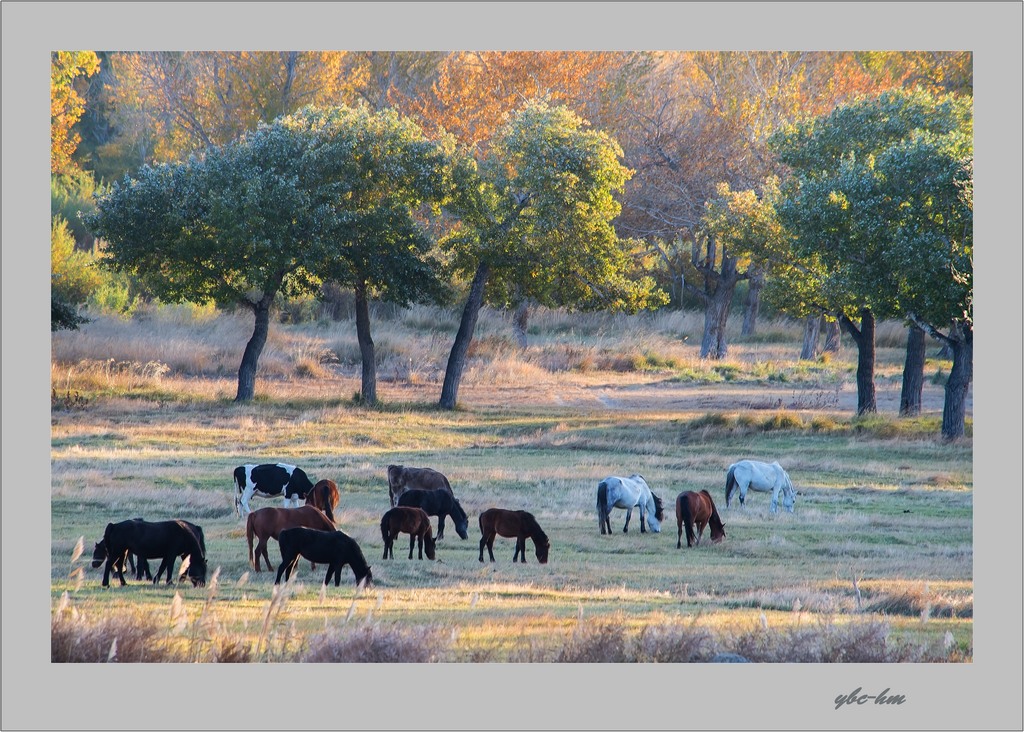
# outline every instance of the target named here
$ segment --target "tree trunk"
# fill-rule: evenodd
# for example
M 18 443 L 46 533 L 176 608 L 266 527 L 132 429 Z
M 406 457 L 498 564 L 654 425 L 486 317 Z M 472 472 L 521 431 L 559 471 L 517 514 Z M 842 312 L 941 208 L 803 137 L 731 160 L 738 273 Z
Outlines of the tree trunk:
M 877 412 L 876 398 L 874 381 L 875 343 L 875 323 L 872 311 L 868 308 L 862 308 L 861 313 L 861 324 L 859 330 L 854 323 L 844 315 L 840 316 L 842 324 L 854 340 L 858 350 L 857 384 L 858 390 L 858 401 L 857 416 Z
M 520 348 L 525 349 L 528 347 L 528 338 L 527 333 L 529 313 L 529 303 L 524 300 L 516 308 L 513 315 L 513 333 Z
M 476 270 L 467 301 L 464 308 L 460 324 L 447 364 L 439 406 L 446 409 L 454 409 L 456 405 L 458 390 L 465 364 L 466 356 L 473 336 L 479 313 L 482 307 L 486 283 L 490 273 L 490 267 L 481 263 Z
M 747 336 L 753 335 L 756 331 L 756 323 L 759 313 L 760 300 L 761 292 L 764 286 L 764 274 L 757 270 L 750 272 L 748 269 L 749 279 L 749 288 L 744 307 L 744 316 L 741 333 L 742 335 Z
M 704 332 L 701 346 L 700 357 L 719 360 L 725 357 L 727 352 L 727 340 L 724 334 L 732 298 L 732 288 L 727 288 L 720 284 L 714 295 L 708 300 L 705 310 Z
M 922 394 L 924 379 L 924 370 L 926 355 L 926 332 L 915 324 L 911 323 L 908 328 L 908 335 L 899 412 L 900 416 L 918 416 L 921 411 Z
M 377 403 L 375 360 L 374 344 L 371 336 L 369 312 L 365 280 L 355 285 L 355 305 L 357 336 L 362 362 L 361 399 L 363 403 L 372 405 Z
M 274 294 L 266 294 L 259 302 L 253 305 L 254 317 L 254 331 L 245 348 L 238 373 L 238 384 L 235 402 L 243 402 L 253 400 L 255 393 L 255 382 L 258 365 L 258 360 L 265 346 L 269 332 L 269 317 Z
M 841 328 L 838 319 L 831 318 L 827 317 L 825 324 L 825 340 L 823 352 L 830 353 L 839 353 L 841 345 Z
M 741 277 L 737 272 L 735 259 L 728 256 L 723 250 L 722 271 L 717 277 L 717 283 L 713 292 L 706 294 L 704 330 L 700 354 L 700 358 L 723 359 L 727 352 L 727 342 L 725 330 L 733 295 L 736 285 Z
M 805 317 L 803 343 L 800 358 L 802 360 L 813 360 L 817 358 L 818 354 L 818 343 L 822 316 L 818 315 L 813 315 Z
M 965 426 L 966 398 L 973 375 L 973 331 L 970 326 L 961 324 L 959 328 L 953 330 L 954 338 L 950 340 L 953 352 L 953 362 L 951 371 L 946 383 L 942 427 L 942 436 L 946 439 L 955 439 L 965 436 Z

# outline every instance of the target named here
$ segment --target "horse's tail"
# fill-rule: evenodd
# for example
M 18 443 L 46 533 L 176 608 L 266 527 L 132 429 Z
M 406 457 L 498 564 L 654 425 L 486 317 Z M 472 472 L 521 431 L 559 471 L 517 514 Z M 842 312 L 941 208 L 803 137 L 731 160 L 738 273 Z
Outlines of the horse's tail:
M 726 478 L 725 497 L 727 507 L 729 504 L 733 489 L 738 486 L 735 476 L 735 465 L 732 465 L 728 470 Z
M 253 548 L 253 542 L 255 530 L 254 521 L 255 512 L 249 514 L 246 521 L 246 533 L 248 548 L 248 555 L 251 568 L 255 569 L 255 560 Z
M 389 539 L 390 532 L 388 524 L 389 524 L 389 516 L 390 512 L 386 512 L 382 517 L 380 525 L 382 538 L 386 546 Z
M 602 481 L 598 484 L 597 495 L 597 501 L 596 505 L 599 522 L 599 526 L 603 526 L 607 513 L 607 495 L 608 487 L 606 481 Z
M 325 515 L 329 518 L 332 523 L 335 523 L 335 519 L 332 506 L 332 495 L 331 486 L 328 484 L 323 484 L 320 489 L 320 495 L 317 497 L 322 504 Z
M 682 521 L 684 526 L 688 546 L 692 546 L 694 541 L 693 518 L 689 500 L 684 499 L 681 502 Z

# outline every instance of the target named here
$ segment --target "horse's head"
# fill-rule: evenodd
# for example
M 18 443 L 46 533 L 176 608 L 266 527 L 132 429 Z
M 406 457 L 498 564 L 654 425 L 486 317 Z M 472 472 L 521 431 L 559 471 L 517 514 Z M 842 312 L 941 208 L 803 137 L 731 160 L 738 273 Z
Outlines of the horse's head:
M 190 562 L 187 571 L 187 575 L 194 586 L 205 586 L 206 582 L 207 568 L 207 563 L 205 558 L 194 554 L 190 556 Z
M 543 538 L 537 537 L 534 541 L 537 559 L 540 564 L 547 564 L 550 547 L 550 542 L 548 538 L 542 534 Z
M 468 517 L 458 500 L 454 498 L 453 503 L 454 510 L 452 517 L 455 524 L 455 528 L 457 533 L 461 539 L 468 539 Z
M 783 501 L 783 505 L 786 510 L 791 513 L 794 511 L 796 492 L 791 480 L 786 472 L 783 471 L 784 480 Z
M 93 568 L 97 568 L 107 559 L 107 552 L 105 543 L 105 539 L 95 544 L 91 565 Z
M 369 565 L 366 568 L 366 573 L 362 578 L 357 578 L 356 583 L 357 588 L 364 588 L 373 586 L 373 580 L 371 568 Z
M 436 541 L 432 536 L 428 535 L 424 537 L 424 548 L 426 555 L 429 560 L 436 560 Z

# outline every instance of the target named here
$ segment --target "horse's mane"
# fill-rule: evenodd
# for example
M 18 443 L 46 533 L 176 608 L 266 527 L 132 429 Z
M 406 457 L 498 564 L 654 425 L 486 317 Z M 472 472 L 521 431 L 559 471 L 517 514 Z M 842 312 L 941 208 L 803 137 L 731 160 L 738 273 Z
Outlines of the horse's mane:
M 451 501 L 454 511 L 459 514 L 459 520 L 466 520 L 468 523 L 468 517 L 465 511 L 458 500 L 452 496 Z
M 541 528 L 535 517 L 530 512 L 522 511 L 521 514 L 525 527 L 536 544 L 539 540 L 542 543 L 549 543 L 547 535 Z
M 655 518 L 660 522 L 664 519 L 663 502 L 661 498 L 651 491 L 651 495 L 653 500 L 655 504 Z

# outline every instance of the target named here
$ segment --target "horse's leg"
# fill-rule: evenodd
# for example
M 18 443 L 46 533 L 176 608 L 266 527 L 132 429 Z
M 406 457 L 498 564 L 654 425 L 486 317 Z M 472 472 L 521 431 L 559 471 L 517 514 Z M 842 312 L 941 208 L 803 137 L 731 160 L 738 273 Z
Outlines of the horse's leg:
M 443 538 L 443 534 L 446 516 L 447 515 L 443 513 L 438 516 L 438 530 L 436 540 L 440 540 Z
M 646 517 L 646 513 L 645 509 L 642 505 L 639 510 L 640 529 L 641 533 L 646 533 L 646 527 L 645 523 Z
M 677 535 L 677 549 L 681 549 L 681 538 L 683 530 L 682 525 L 682 520 L 677 518 L 677 526 L 678 530 Z
M 105 588 L 109 587 L 109 580 L 111 572 L 114 562 L 112 555 L 108 554 L 108 556 L 105 564 L 103 577 L 102 579 L 101 586 Z
M 623 533 L 626 533 L 628 530 L 628 526 L 631 516 L 632 511 L 632 507 L 626 508 L 626 516 L 624 525 L 623 529 Z
M 525 564 L 527 562 L 526 557 L 526 553 L 525 549 L 526 545 L 526 536 L 522 536 L 517 539 L 518 548 L 520 555 L 520 561 Z
M 772 496 L 770 504 L 770 513 L 777 513 L 778 505 L 778 498 L 780 487 L 777 481 L 774 487 L 773 486 Z
M 410 532 L 410 545 L 408 558 L 411 560 L 413 557 L 413 551 L 415 546 L 416 538 L 414 533 Z M 421 547 L 421 551 L 419 559 L 422 559 L 422 545 Z
M 481 563 L 484 561 L 483 556 L 483 552 L 486 542 L 486 533 L 481 538 L 479 545 L 479 560 Z
M 495 558 L 493 552 L 493 546 L 496 535 L 496 532 L 493 532 L 488 535 L 487 544 L 488 551 L 489 557 L 491 562 L 495 562 Z

